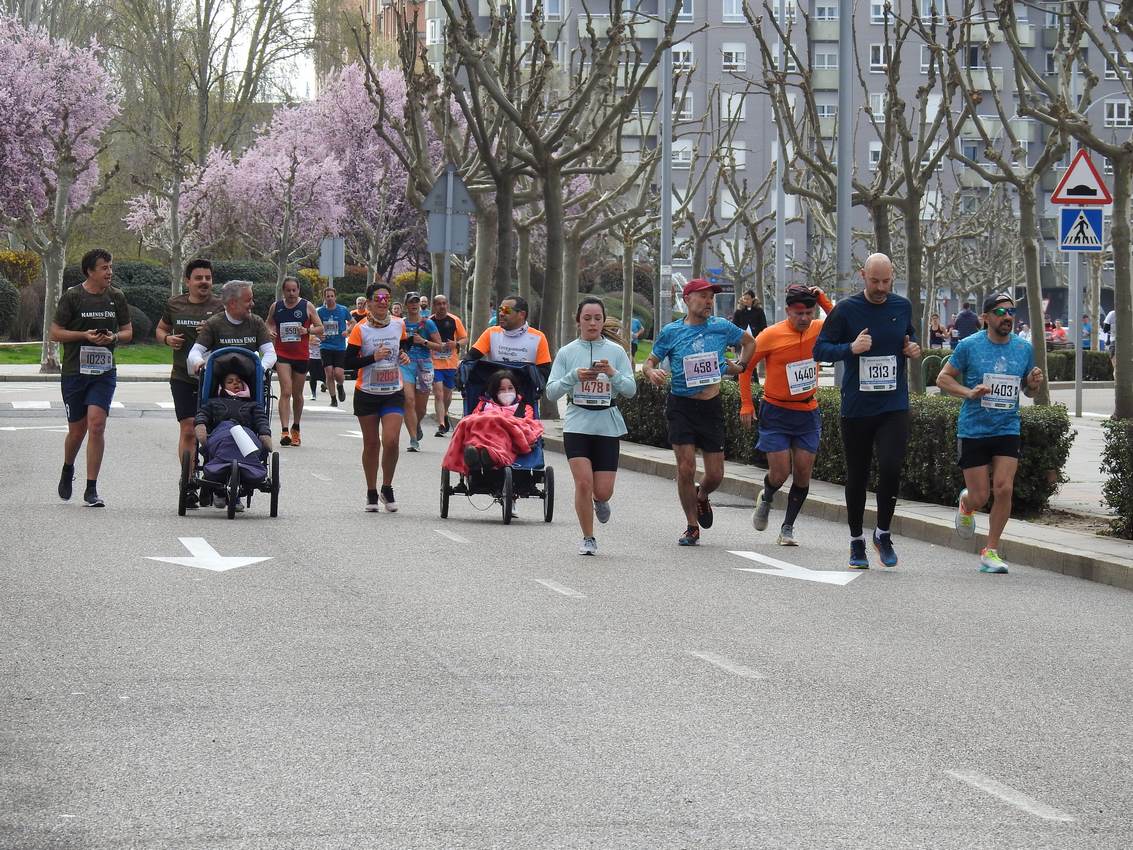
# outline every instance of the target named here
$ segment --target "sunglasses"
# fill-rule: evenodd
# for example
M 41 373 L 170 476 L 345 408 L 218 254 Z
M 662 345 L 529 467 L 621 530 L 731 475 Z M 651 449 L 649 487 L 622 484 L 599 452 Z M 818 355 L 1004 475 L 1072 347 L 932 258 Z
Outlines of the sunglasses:
M 1009 316 L 1014 317 L 1016 313 L 1015 307 L 996 307 L 990 311 L 992 315 L 1002 318 L 1002 317 Z
M 498 313 L 501 315 L 508 315 L 515 312 L 514 308 L 505 305 L 498 308 Z
M 373 300 L 377 302 L 387 302 L 391 300 L 391 296 L 387 293 L 377 293 L 373 296 Z

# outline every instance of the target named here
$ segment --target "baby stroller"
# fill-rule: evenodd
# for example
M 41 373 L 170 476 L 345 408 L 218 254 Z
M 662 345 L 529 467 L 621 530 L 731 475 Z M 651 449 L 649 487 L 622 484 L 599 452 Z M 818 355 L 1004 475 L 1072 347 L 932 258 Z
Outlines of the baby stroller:
M 210 502 L 215 496 L 226 499 L 228 519 L 235 518 L 237 502 L 244 499 L 249 507 L 255 491 L 270 493 L 270 517 L 278 516 L 279 476 L 279 454 L 263 448 L 239 459 L 210 458 L 207 446 L 197 441 L 195 469 L 188 451 L 182 453 L 178 514 L 186 515 L 188 496 L 194 491 L 199 491 L 202 504 Z M 198 409 L 218 394 L 224 375 L 234 372 L 241 376 L 250 389 L 253 397 L 261 400 L 270 420 L 271 408 L 270 376 L 265 376 L 257 354 L 240 347 L 224 347 L 211 352 L 201 376 Z M 218 425 L 216 432 L 230 423 Z
M 468 475 L 459 474 L 459 483 L 452 484 L 453 471 L 442 467 L 440 495 L 440 516 L 447 519 L 451 495 L 488 495 L 501 505 L 503 524 L 511 524 L 516 498 L 540 498 L 543 502 L 543 520 L 548 523 L 552 521 L 554 504 L 554 479 L 553 468 L 544 464 L 543 441 L 540 437 L 533 450 L 519 457 L 510 466 L 472 471 Z M 538 402 L 546 385 L 543 377 L 533 365 L 504 363 L 480 359 L 461 363 L 458 374 L 459 385 L 463 387 L 463 411 L 465 416 L 470 415 L 479 401 L 489 378 L 496 370 L 507 369 L 514 373 L 516 389 L 526 402 L 530 402 L 538 416 Z

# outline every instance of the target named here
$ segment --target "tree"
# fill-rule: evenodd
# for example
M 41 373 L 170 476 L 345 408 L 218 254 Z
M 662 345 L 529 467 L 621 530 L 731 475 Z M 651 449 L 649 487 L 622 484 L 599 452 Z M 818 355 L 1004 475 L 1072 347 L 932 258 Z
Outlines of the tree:
M 101 64 L 97 44 L 84 49 L 26 28 L 12 20 L 0 19 L 0 78 L 9 82 L 0 92 L 0 113 L 5 116 L 0 132 L 0 214 L 42 258 L 45 275 L 45 301 L 41 371 L 59 371 L 57 345 L 49 340 L 49 330 L 61 292 L 66 253 L 76 220 L 89 211 L 106 186 L 106 174 L 100 179 L 98 159 L 104 150 L 104 128 L 118 115 L 119 105 L 109 76 Z

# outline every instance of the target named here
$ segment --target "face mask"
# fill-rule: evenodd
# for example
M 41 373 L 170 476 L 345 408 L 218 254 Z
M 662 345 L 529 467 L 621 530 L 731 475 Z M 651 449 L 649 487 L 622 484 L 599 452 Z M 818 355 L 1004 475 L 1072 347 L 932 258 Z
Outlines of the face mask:
M 516 393 L 512 391 L 503 391 L 499 393 L 498 398 L 499 403 L 503 405 L 508 406 L 514 403 L 516 399 Z

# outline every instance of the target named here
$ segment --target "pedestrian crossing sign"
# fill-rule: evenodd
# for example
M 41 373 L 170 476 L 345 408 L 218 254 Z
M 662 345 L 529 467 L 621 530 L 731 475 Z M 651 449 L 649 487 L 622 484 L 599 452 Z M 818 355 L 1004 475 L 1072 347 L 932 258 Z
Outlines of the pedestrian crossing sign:
M 1101 208 L 1084 208 L 1062 207 L 1060 211 L 1060 232 L 1059 251 L 1074 251 L 1097 252 L 1103 251 L 1103 213 Z

